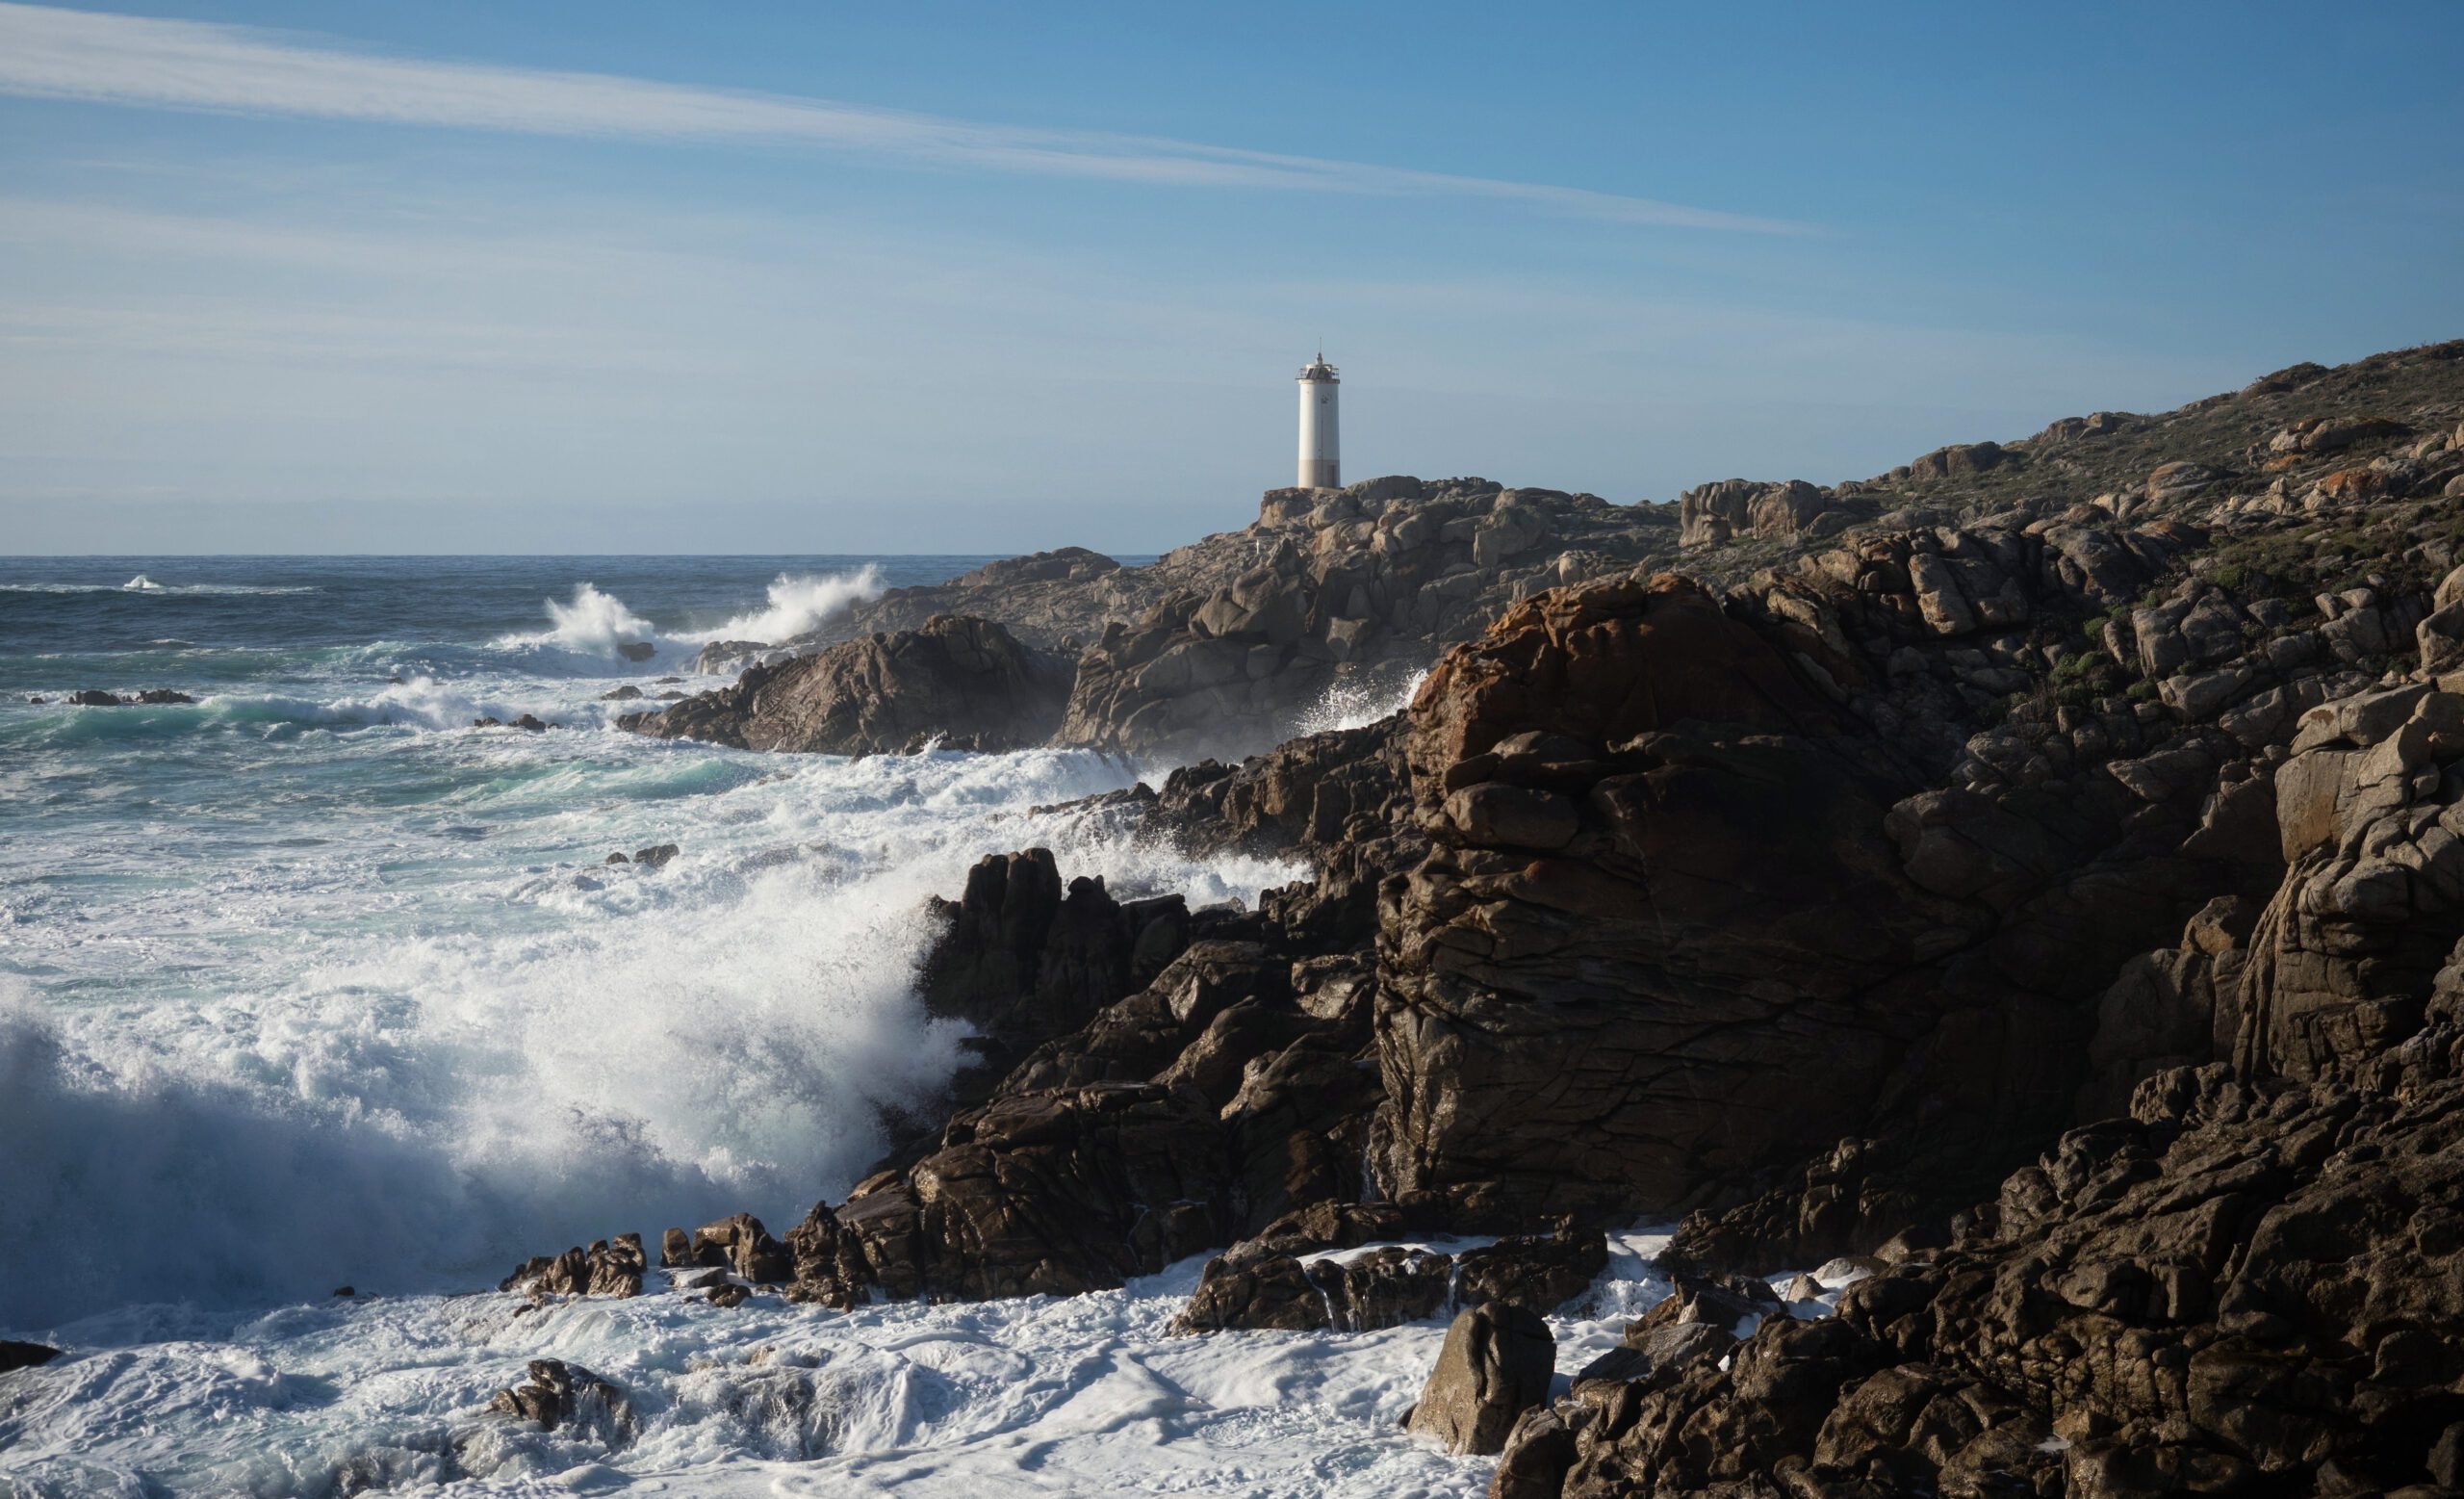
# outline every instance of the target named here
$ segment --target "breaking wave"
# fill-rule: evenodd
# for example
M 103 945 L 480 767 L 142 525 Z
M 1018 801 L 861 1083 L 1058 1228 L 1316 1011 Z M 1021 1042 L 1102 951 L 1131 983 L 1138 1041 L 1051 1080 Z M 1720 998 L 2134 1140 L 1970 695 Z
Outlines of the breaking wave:
M 633 613 L 620 599 L 586 581 L 577 585 L 571 602 L 544 601 L 552 626 L 548 631 L 505 635 L 496 643 L 501 647 L 551 647 L 584 655 L 616 657 L 620 646 L 653 641 L 657 633 L 653 625 Z
M 0 1326 L 30 1328 L 114 1305 L 178 1300 L 223 1305 L 321 1294 L 337 1283 L 399 1290 L 490 1283 L 523 1254 L 746 1208 L 790 1223 L 820 1197 L 840 1195 L 883 1148 L 879 1108 L 920 1103 L 955 1065 L 959 1035 L 913 999 L 927 896 L 956 891 L 981 854 L 1041 843 L 1125 895 L 1181 889 L 1196 902 L 1255 895 L 1293 872 L 1271 861 L 1186 861 L 1028 810 L 1123 785 L 1123 767 L 1083 752 L 778 759 L 701 750 L 618 735 L 422 737 L 479 770 L 438 799 L 370 821 L 357 770 L 288 800 L 277 843 L 200 841 L 176 865 L 141 828 L 115 835 L 63 807 L 56 826 L 89 868 L 146 882 L 146 890 L 63 923 L 40 890 L 0 895 L 0 921 L 37 973 L 73 963 L 94 994 L 184 974 L 177 1003 L 37 1006 L 19 985 L 0 1005 L 0 1191 L 33 1231 L 0 1242 Z M 686 852 L 657 872 L 602 867 L 605 851 L 667 840 Z M 421 707 L 426 685 L 404 685 L 401 709 L 455 716 L 468 705 Z M 64 1262 L 51 1229 L 80 1244 Z
M 747 640 L 775 645 L 815 629 L 851 606 L 879 596 L 886 586 L 879 566 L 868 564 L 853 572 L 813 576 L 782 575 L 767 586 L 765 604 L 710 628 L 663 630 L 633 612 L 622 599 L 586 581 L 577 586 L 571 601 L 546 600 L 550 630 L 509 634 L 495 642 L 500 648 L 552 649 L 587 657 L 617 658 L 626 646 L 699 645 L 715 640 Z
M 879 566 L 868 564 L 852 573 L 797 577 L 782 575 L 767 587 L 767 607 L 735 616 L 714 630 L 696 633 L 702 640 L 747 640 L 775 645 L 808 632 L 854 605 L 879 597 L 885 586 Z

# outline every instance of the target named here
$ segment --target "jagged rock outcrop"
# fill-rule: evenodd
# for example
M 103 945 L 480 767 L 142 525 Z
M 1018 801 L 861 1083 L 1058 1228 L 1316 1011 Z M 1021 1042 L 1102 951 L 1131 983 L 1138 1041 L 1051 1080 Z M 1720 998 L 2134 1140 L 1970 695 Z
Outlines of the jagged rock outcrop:
M 971 1061 L 952 1085 L 953 1098 L 976 1102 L 1034 1047 L 1079 1028 L 1103 1008 L 1151 981 L 1189 946 L 1199 926 L 1178 893 L 1124 903 L 1115 900 L 1100 879 L 1074 878 L 1065 885 L 1050 850 L 1040 848 L 987 857 L 971 869 L 960 900 L 933 899 L 927 913 L 939 931 L 922 965 L 919 987 L 928 1014 L 967 1021 Z
M 2443 827 L 2464 760 L 2464 698 L 2424 686 L 2363 693 L 2313 709 L 2272 773 L 2285 872 L 2254 927 L 2234 912 L 2204 913 L 2192 940 L 2243 957 L 2210 991 L 2232 1015 L 2232 1059 L 2159 1071 L 2138 1083 L 2128 1115 L 2077 1128 L 1960 1222 L 1955 1239 L 1850 1286 L 1820 1333 L 1766 1324 L 1725 1371 L 1707 1370 L 1567 1416 L 1577 1448 L 1563 1494 L 1679 1493 L 1758 1471 L 1800 1487 L 1869 1484 L 1978 1493 L 1996 1471 L 2024 1490 L 2117 1495 L 2195 1492 L 2366 1492 L 2457 1485 L 2464 1434 L 2457 1261 L 2464 1239 L 2464 896 Z M 1757 1363 L 1785 1370 L 1784 1387 L 1745 1378 Z
M 1231 567 L 1215 539 L 1153 564 L 1174 585 L 1134 618 L 1109 620 L 1079 660 L 1079 678 L 1058 742 L 1132 752 L 1185 756 L 1258 747 L 1289 735 L 1337 688 L 1369 696 L 1399 686 L 1448 641 L 1466 637 L 1502 604 L 1546 587 L 1642 559 L 1673 544 L 1666 513 L 1654 507 L 1618 507 L 1593 497 L 1459 479 L 1429 485 L 1397 478 L 1334 490 L 1270 491 Z
M 913 752 L 929 743 L 986 752 L 1034 747 L 1050 738 L 1070 691 L 1071 674 L 1065 659 L 1024 645 L 1000 625 L 968 616 L 937 615 L 911 631 L 876 634 L 808 655 L 750 668 L 732 685 L 687 699 L 658 711 L 622 715 L 618 726 L 655 737 L 695 739 L 745 749 L 849 755 Z

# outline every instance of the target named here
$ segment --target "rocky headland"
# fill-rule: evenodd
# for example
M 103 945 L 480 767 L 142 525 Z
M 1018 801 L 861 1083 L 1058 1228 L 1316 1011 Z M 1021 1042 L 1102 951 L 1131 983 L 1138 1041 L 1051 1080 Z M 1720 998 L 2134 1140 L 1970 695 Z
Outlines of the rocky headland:
M 873 601 L 791 656 L 635 726 L 738 746 L 866 752 L 919 744 L 1076 744 L 1190 762 L 1162 782 L 1076 809 L 1189 848 L 1276 851 L 1311 871 L 1245 911 L 1120 899 L 1035 848 L 988 861 L 943 903 L 920 990 L 978 1038 L 942 1118 L 903 1120 L 878 1171 L 778 1235 L 747 1215 L 665 1235 L 661 1263 L 815 1303 L 1077 1293 L 1212 1254 L 1180 1326 L 1194 1337 L 1455 1317 L 1413 1427 L 1458 1452 L 1500 1452 L 1496 1496 L 2464 1493 L 2464 342 L 2276 374 L 2172 413 L 2076 417 L 2025 439 L 1947 447 L 1860 483 L 1720 481 L 1655 506 L 1453 479 L 1268 494 L 1258 523 L 1131 569 L 1088 553 L 1045 554 Z M 1676 1220 L 1677 1292 L 1589 1369 L 1553 1372 L 1544 1313 L 1583 1291 L 1606 1262 L 1604 1224 Z M 638 1291 L 650 1256 L 623 1237 L 529 1263 L 507 1283 L 545 1295 Z M 1426 675 L 1403 711 L 1378 723 L 1285 738 L 1331 685 Z M 596 1383 L 559 1366 L 506 1401 L 560 1409 Z M 1319 1253 L 1441 1234 L 1494 1238 L 1456 1255 L 1389 1246 L 1337 1260 Z

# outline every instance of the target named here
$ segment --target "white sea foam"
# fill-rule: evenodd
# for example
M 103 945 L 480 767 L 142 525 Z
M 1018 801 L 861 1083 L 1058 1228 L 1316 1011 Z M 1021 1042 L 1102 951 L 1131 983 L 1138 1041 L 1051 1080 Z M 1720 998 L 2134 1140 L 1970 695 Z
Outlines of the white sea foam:
M 692 637 L 704 640 L 747 640 L 775 645 L 813 630 L 851 606 L 879 596 L 886 587 L 878 565 L 867 564 L 855 572 L 815 576 L 781 576 L 768 586 L 766 607 L 740 614 L 714 629 L 693 633 Z
M 976 856 L 1045 842 L 1071 873 L 1101 873 L 1126 894 L 1183 889 L 1198 902 L 1256 894 L 1293 872 L 1270 861 L 1185 861 L 1024 810 L 1123 784 L 1121 767 L 1083 752 L 777 760 L 610 734 L 434 736 L 449 789 L 379 821 L 352 803 L 286 807 L 275 844 L 244 826 L 170 864 L 141 826 L 115 840 L 90 831 L 76 858 L 116 893 L 71 918 L 37 886 L 12 913 L 14 958 L 95 985 L 184 986 L 187 1001 L 13 1008 L 0 1032 L 2 1199 L 32 1223 L 76 1226 L 81 1252 L 63 1263 L 38 1234 L 0 1238 L 0 1325 L 131 1300 L 246 1301 L 332 1285 L 411 1287 L 485 1282 L 525 1253 L 746 1207 L 790 1222 L 817 1198 L 841 1193 L 878 1150 L 877 1106 L 918 1099 L 951 1068 L 957 1037 L 925 1021 L 911 993 L 927 895 L 957 891 Z M 604 853 L 668 840 L 686 851 L 663 871 L 601 866 Z M 387 689 L 428 717 L 458 717 L 469 705 L 425 683 Z M 337 775 L 386 746 L 337 742 Z
M 163 1307 L 125 1312 L 60 1330 L 73 1356 L 0 1385 L 0 1469 L 68 1491 L 324 1495 L 355 1483 L 470 1496 L 684 1491 L 700 1496 L 899 1494 L 904 1499 L 982 1499 L 1010 1494 L 1161 1492 L 1334 1499 L 1479 1495 L 1492 1460 L 1450 1458 L 1399 1429 L 1443 1340 L 1443 1317 L 1363 1334 L 1255 1332 L 1175 1338 L 1168 1326 L 1197 1280 L 1197 1259 L 1114 1292 L 959 1305 L 878 1305 L 846 1314 L 791 1305 L 767 1293 L 730 1312 L 658 1288 L 634 1301 L 571 1301 L 527 1313 L 513 1295 L 321 1302 L 236 1319 Z M 571 1429 L 554 1434 L 483 1414 L 490 1392 L 517 1381 L 535 1357 L 578 1362 L 623 1386 L 639 1421 L 634 1440 L 615 1451 Z M 1613 1235 L 1611 1263 L 1588 1294 L 1551 1317 L 1562 1378 L 1616 1344 L 1624 1324 L 1668 1289 L 1650 1260 L 1665 1236 L 1640 1231 Z

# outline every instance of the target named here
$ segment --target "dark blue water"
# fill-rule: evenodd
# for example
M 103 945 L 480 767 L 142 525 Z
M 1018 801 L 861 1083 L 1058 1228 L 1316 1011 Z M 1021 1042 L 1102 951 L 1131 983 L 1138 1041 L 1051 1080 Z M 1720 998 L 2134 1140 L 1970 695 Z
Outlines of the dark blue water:
M 569 602 L 583 583 L 623 602 L 633 615 L 669 636 L 704 635 L 765 607 L 769 586 L 780 580 L 855 577 L 872 568 L 883 588 L 941 582 L 992 559 L 986 556 L 832 556 L 549 557 L 0 557 L 0 690 L 58 685 L 60 667 L 37 664 L 44 659 L 103 666 L 100 658 L 124 657 L 113 670 L 194 669 L 224 680 L 242 680 L 268 662 L 263 655 L 217 664 L 213 653 L 276 653 L 395 645 L 407 652 L 479 644 L 548 627 L 547 601 Z

